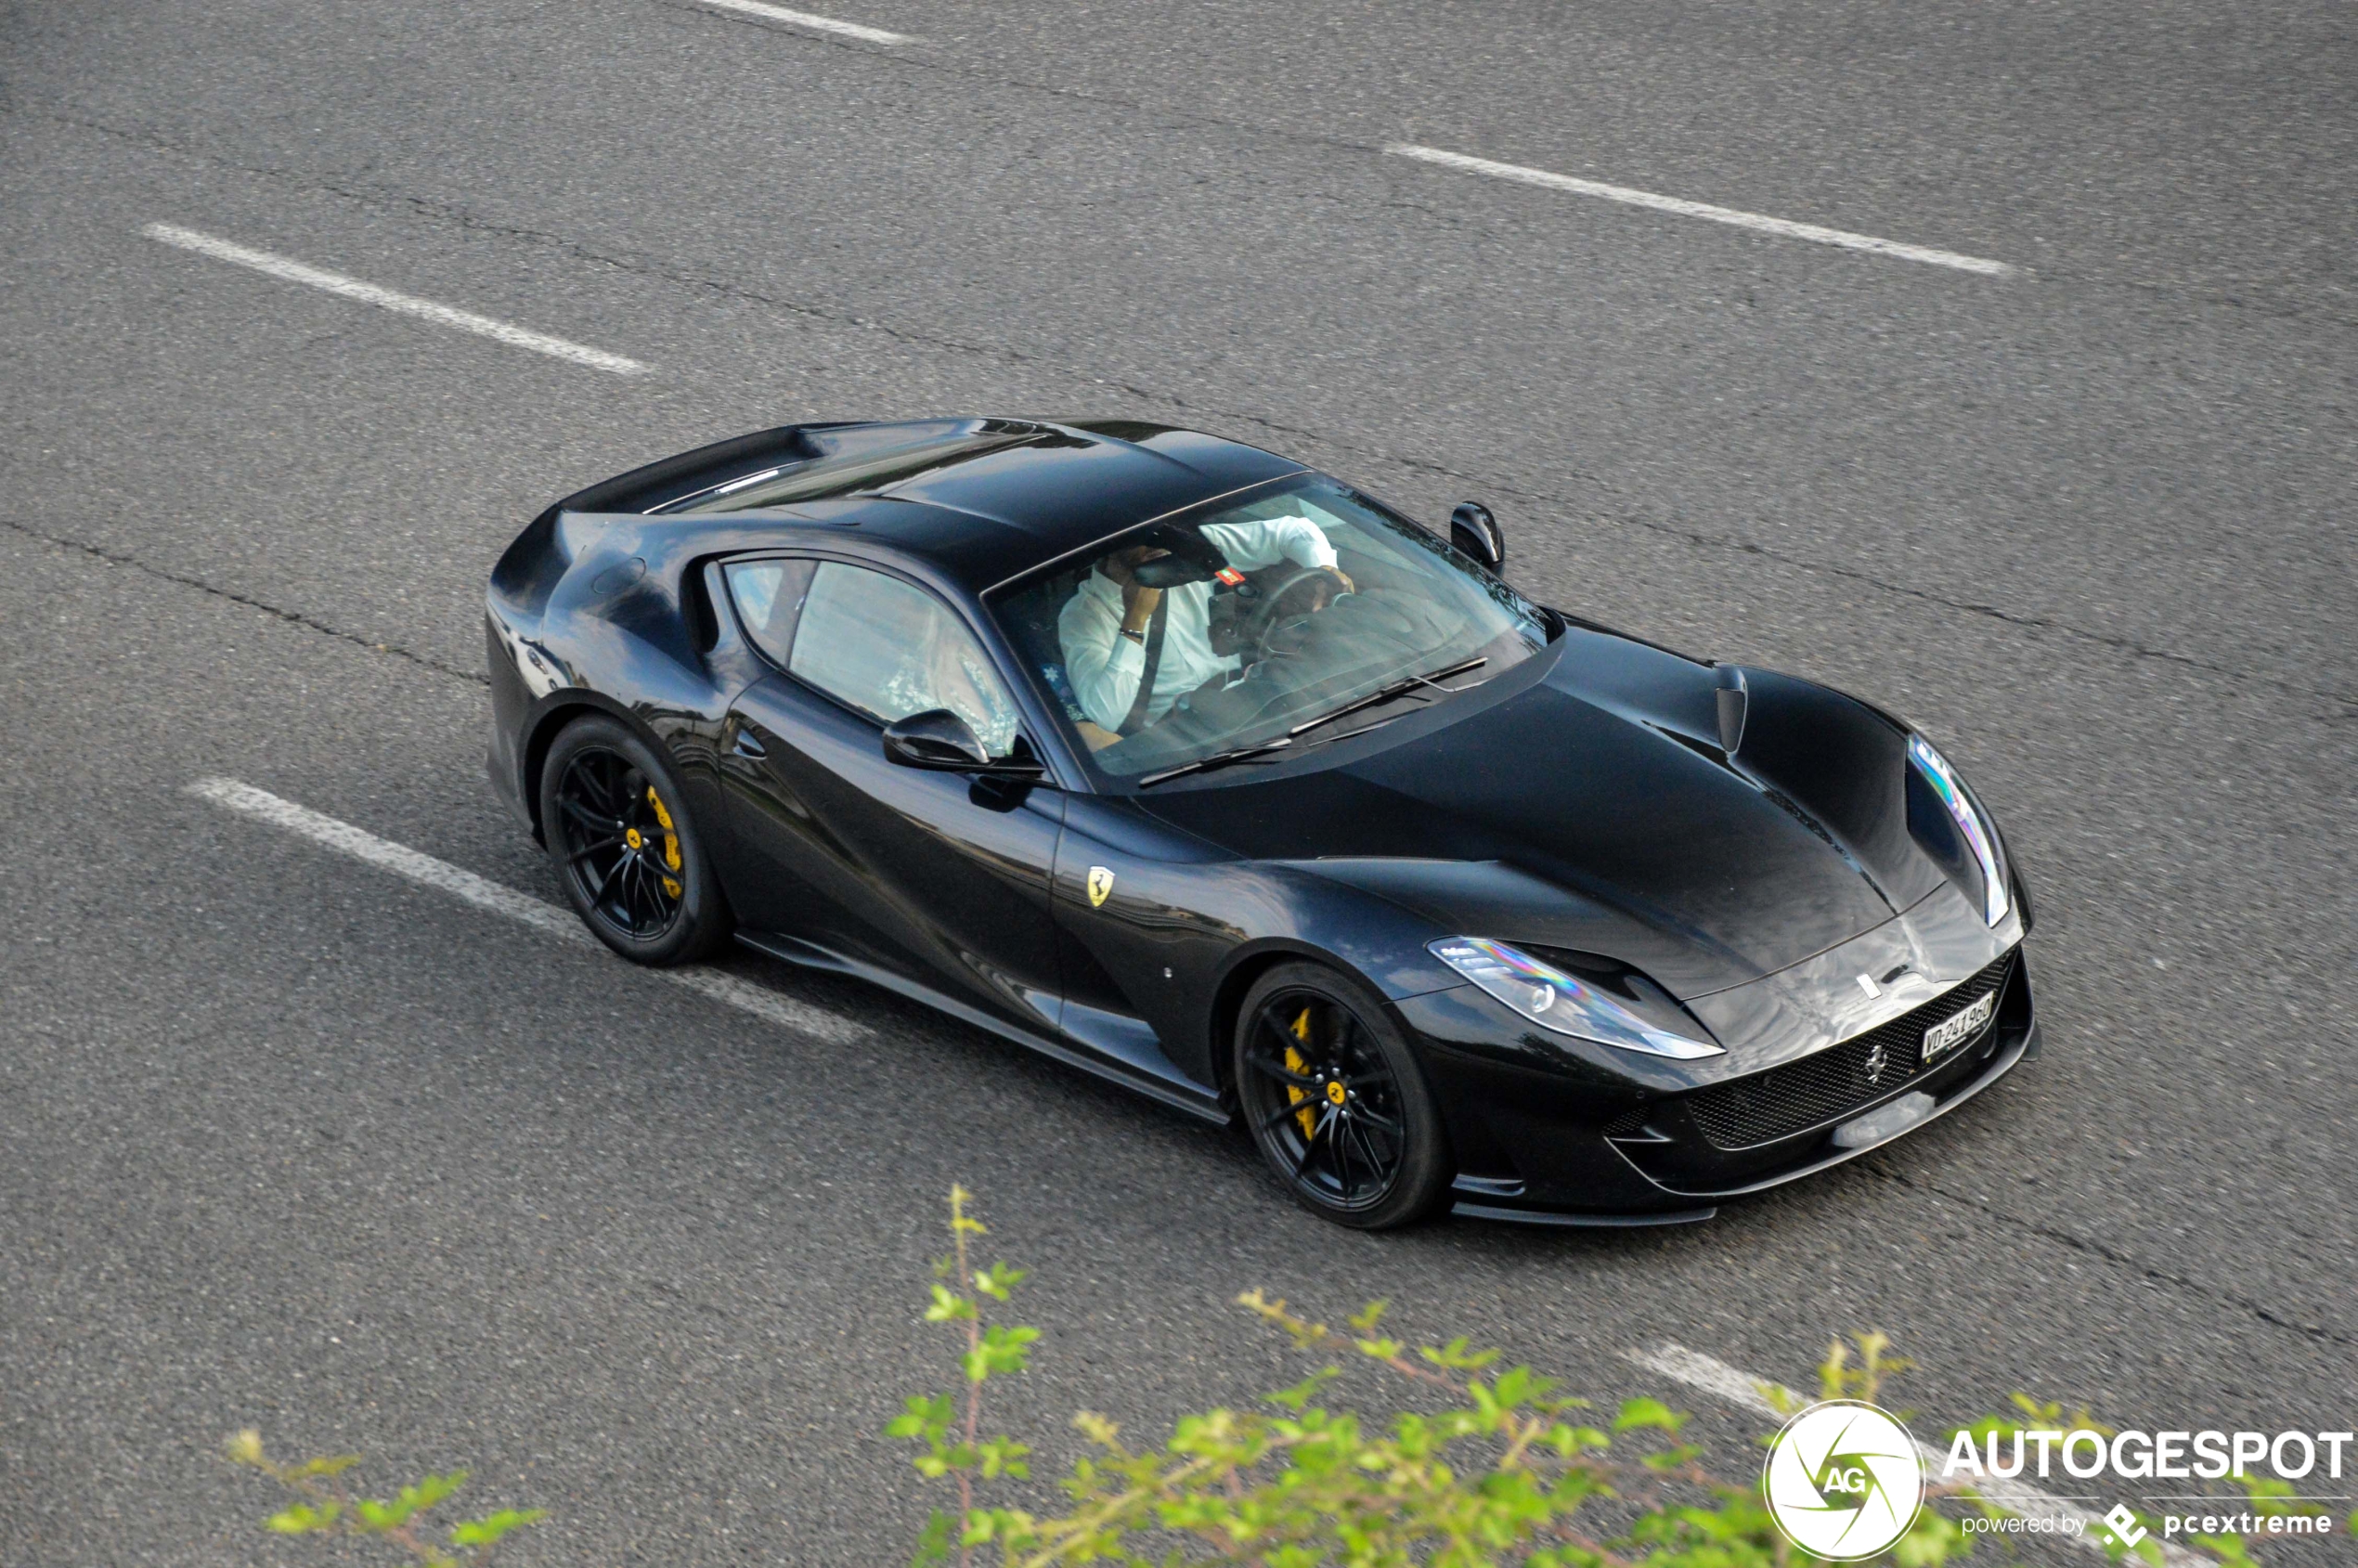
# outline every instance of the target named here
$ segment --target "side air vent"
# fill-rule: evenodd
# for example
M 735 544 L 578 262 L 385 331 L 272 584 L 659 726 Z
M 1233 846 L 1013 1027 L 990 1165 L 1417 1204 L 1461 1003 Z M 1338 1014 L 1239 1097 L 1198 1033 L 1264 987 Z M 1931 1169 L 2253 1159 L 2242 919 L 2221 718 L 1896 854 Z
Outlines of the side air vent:
M 1719 665 L 1717 669 L 1717 720 L 1721 750 L 1731 758 L 1740 748 L 1748 713 L 1748 689 L 1742 668 L 1730 665 Z

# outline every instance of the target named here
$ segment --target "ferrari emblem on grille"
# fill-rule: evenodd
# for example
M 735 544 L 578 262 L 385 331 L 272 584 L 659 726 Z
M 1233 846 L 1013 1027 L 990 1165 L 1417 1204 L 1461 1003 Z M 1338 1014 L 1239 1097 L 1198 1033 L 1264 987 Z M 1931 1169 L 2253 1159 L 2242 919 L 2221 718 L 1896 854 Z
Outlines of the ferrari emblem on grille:
M 1103 866 L 1092 866 L 1087 873 L 1086 885 L 1089 900 L 1094 907 L 1101 907 L 1109 896 L 1115 880 L 1114 872 Z
M 1884 1043 L 1879 1042 L 1872 1046 L 1863 1064 L 1866 1077 L 1870 1084 L 1878 1083 L 1888 1064 L 1887 1053 Z

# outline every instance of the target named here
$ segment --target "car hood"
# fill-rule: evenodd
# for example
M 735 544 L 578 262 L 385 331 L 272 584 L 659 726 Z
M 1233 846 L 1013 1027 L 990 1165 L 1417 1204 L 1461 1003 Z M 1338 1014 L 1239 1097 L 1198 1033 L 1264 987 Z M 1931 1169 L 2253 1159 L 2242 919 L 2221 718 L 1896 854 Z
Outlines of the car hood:
M 1681 1000 L 1743 984 L 1825 952 L 1890 921 L 1937 886 L 1905 839 L 1902 733 L 1869 708 L 1810 683 L 1749 670 L 1752 708 L 1733 759 L 1718 748 L 1712 668 L 1625 640 L 1574 630 L 1525 668 L 1397 727 L 1401 739 L 1358 758 L 1138 798 L 1149 811 L 1247 858 L 1290 862 L 1408 906 L 1449 931 L 1604 954 L 1639 966 Z

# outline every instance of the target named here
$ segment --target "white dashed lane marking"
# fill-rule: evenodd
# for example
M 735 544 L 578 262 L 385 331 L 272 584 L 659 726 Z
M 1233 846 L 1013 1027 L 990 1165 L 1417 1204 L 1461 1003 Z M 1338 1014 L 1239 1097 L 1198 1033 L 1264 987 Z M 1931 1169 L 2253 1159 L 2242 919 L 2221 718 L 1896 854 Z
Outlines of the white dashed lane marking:
M 1759 232 L 1992 276 L 2006 276 L 2015 269 L 2002 262 L 1722 207 L 1413 144 L 1391 144 L 1383 149 L 1388 153 L 1460 171 L 1742 227 Z
M 827 32 L 884 45 L 896 45 L 918 42 L 913 36 L 771 5 L 762 0 L 698 0 L 698 3 L 763 18 L 801 28 Z
M 1706 1354 L 1671 1342 L 1624 1353 L 1627 1360 L 1722 1400 L 1782 1422 L 1785 1409 L 1796 1410 L 1812 1402 L 1770 1380 L 1757 1378 Z M 2101 1516 L 2068 1500 L 2057 1498 L 2019 1479 L 1968 1478 L 1978 1492 L 1995 1506 L 2027 1519 L 2053 1521 L 2057 1537 L 2106 1556 Z M 2160 1543 L 2166 1562 L 2176 1568 L 2200 1568 L 2209 1561 L 2172 1543 Z M 1916 1446 L 1927 1468 L 1927 1480 L 1939 1476 L 1949 1453 L 1918 1440 Z
M 539 900 L 337 819 L 233 779 L 207 777 L 188 786 L 192 795 L 306 838 L 317 844 L 530 927 L 563 942 L 606 952 L 570 910 Z M 724 972 L 699 966 L 637 971 L 806 1036 L 836 1043 L 849 1043 L 869 1037 L 867 1027 L 843 1016 L 797 1001 Z
M 622 375 L 646 374 L 651 367 L 635 360 L 489 317 L 406 294 L 186 227 L 159 223 L 148 225 L 142 232 L 152 240 L 274 277 L 442 326 L 462 330 L 583 366 Z

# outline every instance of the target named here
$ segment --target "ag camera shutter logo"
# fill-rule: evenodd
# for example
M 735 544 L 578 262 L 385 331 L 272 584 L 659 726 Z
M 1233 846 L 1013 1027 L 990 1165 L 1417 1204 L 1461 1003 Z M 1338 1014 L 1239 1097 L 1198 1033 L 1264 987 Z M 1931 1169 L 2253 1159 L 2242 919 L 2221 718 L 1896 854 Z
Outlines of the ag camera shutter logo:
M 1907 1534 L 1922 1506 L 1925 1480 L 1916 1446 L 1904 1426 L 1887 1412 L 1860 1401 L 1840 1400 L 1816 1404 L 1793 1418 L 1772 1441 L 1764 1468 L 1763 1489 L 1768 1511 L 1781 1532 L 1797 1548 L 1828 1561 L 1847 1562 L 1871 1558 L 1886 1550 Z

